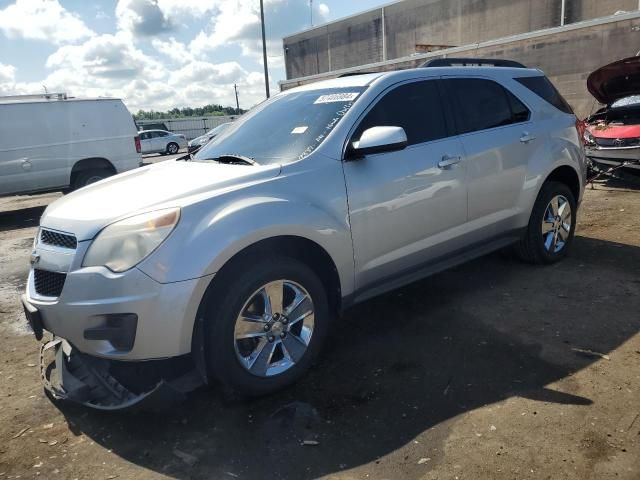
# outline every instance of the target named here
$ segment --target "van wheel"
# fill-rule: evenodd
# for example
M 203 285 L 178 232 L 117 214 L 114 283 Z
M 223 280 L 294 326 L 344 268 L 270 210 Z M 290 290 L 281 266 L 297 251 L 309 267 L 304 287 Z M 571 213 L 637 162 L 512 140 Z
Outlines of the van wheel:
M 174 154 L 178 153 L 179 149 L 179 145 L 173 142 L 172 142 L 168 144 L 166 148 L 166 153 L 169 154 Z
M 72 190 L 76 190 L 91 184 L 99 181 L 113 175 L 112 171 L 104 169 L 92 169 L 79 172 L 76 176 L 72 185 Z
M 252 395 L 264 395 L 281 389 L 297 381 L 309 368 L 320 350 L 327 333 L 329 314 L 327 297 L 322 283 L 316 274 L 304 263 L 287 257 L 257 258 L 245 268 L 235 270 L 234 277 L 223 284 L 224 288 L 211 298 L 205 311 L 208 368 L 221 382 L 245 394 Z
M 536 264 L 549 264 L 557 262 L 567 255 L 571 247 L 575 232 L 577 210 L 574 195 L 567 185 L 553 181 L 544 184 L 535 202 L 526 232 L 516 246 L 516 252 L 523 261 Z

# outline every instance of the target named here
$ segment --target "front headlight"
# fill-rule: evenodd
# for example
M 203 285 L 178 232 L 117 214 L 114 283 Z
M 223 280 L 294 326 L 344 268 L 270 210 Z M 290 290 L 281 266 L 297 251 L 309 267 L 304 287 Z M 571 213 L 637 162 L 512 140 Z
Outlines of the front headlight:
M 104 266 L 117 273 L 128 270 L 138 264 L 149 255 L 167 238 L 178 222 L 180 214 L 179 207 L 151 212 L 130 217 L 109 225 L 101 231 L 93 241 L 83 261 L 83 266 Z
M 591 146 L 596 145 L 595 137 L 587 130 L 585 130 L 583 134 L 583 138 L 585 145 L 587 145 Z
M 197 144 L 201 146 L 209 142 L 209 138 L 205 137 L 200 139 L 197 142 Z

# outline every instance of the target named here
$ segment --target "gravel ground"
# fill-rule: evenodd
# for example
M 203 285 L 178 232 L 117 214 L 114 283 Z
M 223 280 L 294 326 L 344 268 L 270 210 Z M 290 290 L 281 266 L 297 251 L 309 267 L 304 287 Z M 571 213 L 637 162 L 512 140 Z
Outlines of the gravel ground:
M 526 266 L 499 252 L 354 307 L 336 322 L 321 360 L 304 380 L 288 390 L 262 399 L 247 400 L 218 387 L 194 393 L 187 402 L 166 413 L 103 414 L 72 406 L 55 406 L 43 395 L 38 375 L 37 343 L 25 326 L 18 298 L 24 286 L 31 243 L 40 214 L 57 195 L 0 198 L 0 478 L 181 479 L 285 478 L 394 479 L 562 478 L 577 479 L 640 479 L 640 191 L 602 182 L 585 194 L 572 256 L 552 267 Z

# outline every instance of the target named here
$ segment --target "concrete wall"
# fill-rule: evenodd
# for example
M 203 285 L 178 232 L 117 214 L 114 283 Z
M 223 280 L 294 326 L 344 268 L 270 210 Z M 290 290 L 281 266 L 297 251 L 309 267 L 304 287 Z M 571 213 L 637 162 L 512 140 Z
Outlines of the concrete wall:
M 636 13 L 560 28 L 554 28 L 532 34 L 487 42 L 483 44 L 450 49 L 435 53 L 410 56 L 394 60 L 348 69 L 349 72 L 360 71 L 384 71 L 417 67 L 429 59 L 444 56 L 502 58 L 517 60 L 528 66 L 542 69 L 574 108 L 580 117 L 588 115 L 595 106 L 595 101 L 586 88 L 586 79 L 590 72 L 603 65 L 619 59 L 635 55 L 640 49 L 640 13 Z M 284 82 L 280 85 L 284 89 L 338 75 L 344 72 L 328 73 Z
M 562 0 L 405 0 L 284 38 L 285 61 L 287 78 L 292 79 L 345 68 L 409 56 L 420 50 L 419 45 L 462 46 L 517 34 L 553 27 L 560 25 Z M 565 0 L 565 23 L 573 23 L 614 14 L 621 10 L 631 11 L 638 9 L 638 0 Z

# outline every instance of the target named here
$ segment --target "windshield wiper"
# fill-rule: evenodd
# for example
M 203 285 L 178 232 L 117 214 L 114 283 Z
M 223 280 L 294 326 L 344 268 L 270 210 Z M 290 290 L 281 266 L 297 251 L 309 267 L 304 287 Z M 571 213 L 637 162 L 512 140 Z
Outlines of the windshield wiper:
M 254 166 L 259 165 L 253 158 L 237 154 L 224 154 L 217 157 L 202 159 L 198 159 L 205 161 L 209 160 L 211 161 L 215 161 L 219 163 L 229 164 L 250 165 Z

